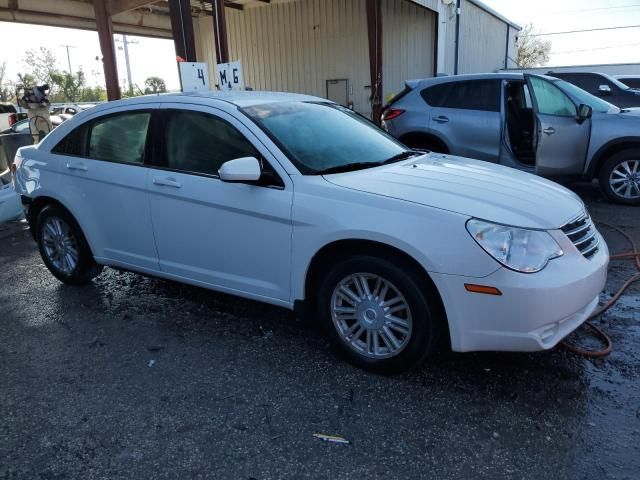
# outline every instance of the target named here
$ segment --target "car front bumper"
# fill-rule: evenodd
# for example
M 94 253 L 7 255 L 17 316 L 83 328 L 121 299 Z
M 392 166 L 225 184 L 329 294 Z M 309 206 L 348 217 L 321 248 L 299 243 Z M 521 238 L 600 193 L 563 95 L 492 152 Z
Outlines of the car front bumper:
M 565 252 L 563 256 L 553 260 L 540 272 L 529 274 L 515 272 L 503 267 L 486 277 L 478 278 L 440 274 L 431 275 L 442 297 L 448 320 L 453 351 L 533 351 L 550 349 L 584 322 L 598 305 L 599 295 L 605 285 L 609 258 L 608 248 L 600 234 L 600 246 L 598 252 L 589 259 L 582 256 L 561 232 L 556 232 L 557 239 Z M 501 296 L 466 292 L 465 284 L 479 284 L 499 288 Z

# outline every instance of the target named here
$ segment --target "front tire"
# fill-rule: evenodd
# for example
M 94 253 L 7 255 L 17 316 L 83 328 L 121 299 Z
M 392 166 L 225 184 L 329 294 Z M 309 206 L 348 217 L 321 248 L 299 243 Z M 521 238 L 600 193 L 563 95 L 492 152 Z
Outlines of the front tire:
M 437 303 L 422 280 L 405 262 L 362 255 L 348 258 L 329 269 L 320 286 L 316 300 L 317 316 L 333 342 L 350 362 L 365 369 L 388 372 L 408 369 L 416 366 L 437 349 L 442 330 L 436 307 Z
M 64 209 L 55 205 L 46 205 L 38 215 L 36 225 L 36 237 L 41 255 L 45 264 L 54 276 L 64 283 L 75 285 L 85 284 L 101 273 L 102 267 L 95 262 L 91 251 L 79 226 L 73 217 Z
M 629 205 L 640 205 L 640 150 L 636 149 L 630 149 L 615 154 L 608 158 L 603 165 L 599 177 L 599 182 L 604 193 L 614 203 Z

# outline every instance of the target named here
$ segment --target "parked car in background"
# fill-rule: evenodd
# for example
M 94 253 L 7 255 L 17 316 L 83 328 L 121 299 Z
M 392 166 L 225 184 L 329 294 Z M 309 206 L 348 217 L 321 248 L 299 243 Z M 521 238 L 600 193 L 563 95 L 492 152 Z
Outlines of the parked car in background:
M 640 109 L 623 110 L 590 94 L 570 83 L 553 77 L 514 73 L 499 73 L 440 77 L 406 82 L 406 88 L 387 105 L 382 114 L 382 127 L 408 146 L 453 154 L 502 164 L 550 178 L 566 178 L 590 181 L 597 178 L 605 194 L 614 202 L 632 205 L 640 205 Z
M 621 108 L 640 107 L 640 90 L 634 89 L 617 79 L 607 74 L 591 72 L 557 72 L 549 71 L 547 75 L 567 81 L 600 98 Z
M 640 89 L 640 75 L 615 75 L 614 78 L 624 84 L 631 88 L 636 89 Z
M 10 103 L 0 103 L 0 132 L 9 128 L 18 121 L 18 115 L 16 109 L 14 105 Z
M 290 308 L 315 318 L 350 360 L 368 369 L 398 369 L 418 364 L 444 340 L 456 351 L 487 350 L 531 351 L 549 349 L 580 325 L 596 307 L 607 276 L 608 249 L 577 195 L 552 182 L 500 165 L 411 150 L 349 109 L 323 99 L 303 95 L 254 92 L 199 93 L 131 98 L 82 112 L 60 126 L 36 146 L 22 148 L 16 157 L 15 186 L 27 208 L 27 217 L 47 268 L 61 281 L 75 285 L 90 281 L 106 265 L 171 279 Z
M 30 118 L 26 118 L 21 120 L 14 124 L 9 128 L 3 131 L 0 131 L 0 134 L 23 133 L 30 133 L 34 134 L 38 132 L 31 131 L 35 128 L 37 129 L 37 123 L 34 125 Z M 58 115 L 50 115 L 50 121 L 53 128 L 59 126 L 65 119 Z
M 62 105 L 54 105 L 51 110 L 51 114 L 59 116 L 65 120 L 69 119 L 76 114 L 87 109 L 95 106 L 95 104 L 64 104 Z

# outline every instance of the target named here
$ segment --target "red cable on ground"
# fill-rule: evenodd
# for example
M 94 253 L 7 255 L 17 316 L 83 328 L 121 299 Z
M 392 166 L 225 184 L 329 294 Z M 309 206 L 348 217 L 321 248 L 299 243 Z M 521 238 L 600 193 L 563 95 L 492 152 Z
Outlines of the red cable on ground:
M 631 284 L 640 279 L 640 254 L 634 241 L 628 234 L 616 226 L 603 222 L 596 222 L 599 224 L 607 227 L 617 232 L 625 237 L 629 242 L 632 248 L 631 252 L 615 254 L 610 256 L 611 259 L 634 258 L 638 272 L 626 281 L 614 295 L 608 301 L 593 312 L 584 324 L 603 340 L 603 343 L 606 345 L 604 349 L 597 351 L 587 350 L 573 345 L 566 341 L 562 342 L 563 347 L 572 352 L 585 356 L 594 358 L 606 356 L 612 351 L 612 343 L 610 337 L 602 330 L 588 321 L 605 312 L 615 304 L 622 294 Z

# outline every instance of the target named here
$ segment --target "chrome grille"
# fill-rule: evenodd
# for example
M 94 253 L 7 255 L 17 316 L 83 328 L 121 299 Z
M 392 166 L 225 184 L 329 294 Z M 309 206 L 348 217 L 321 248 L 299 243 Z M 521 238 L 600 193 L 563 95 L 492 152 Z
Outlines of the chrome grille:
M 577 248 L 586 258 L 590 258 L 598 251 L 599 245 L 599 238 L 596 230 L 588 214 L 585 214 L 573 221 L 565 225 L 561 229 Z

